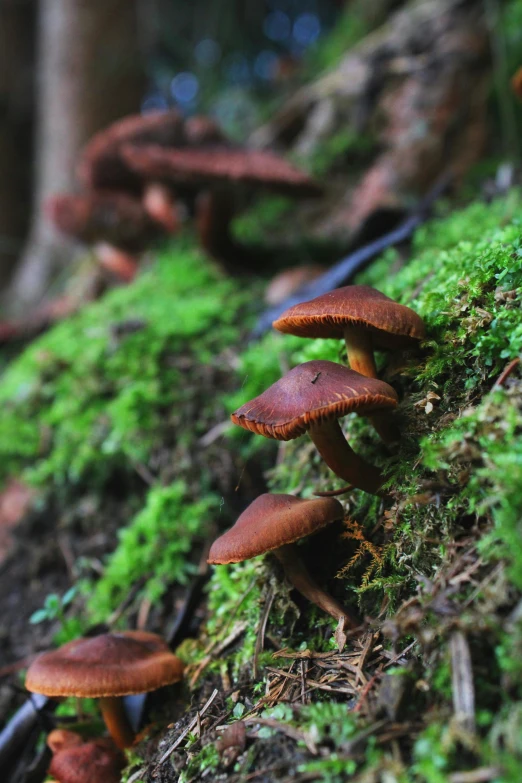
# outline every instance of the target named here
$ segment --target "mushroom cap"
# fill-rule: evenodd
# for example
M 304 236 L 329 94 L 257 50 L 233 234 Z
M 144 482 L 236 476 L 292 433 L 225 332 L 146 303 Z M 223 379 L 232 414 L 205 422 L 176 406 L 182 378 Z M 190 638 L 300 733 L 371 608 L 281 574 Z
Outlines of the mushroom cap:
M 44 653 L 37 657 L 27 670 L 26 687 L 30 691 L 54 697 L 76 696 L 93 698 L 119 696 L 150 691 L 180 680 L 183 672 L 183 665 L 180 659 L 171 653 L 165 641 L 155 634 L 139 631 L 128 631 L 119 633 L 109 633 L 89 638 L 84 638 L 72 641 L 55 650 Z
M 77 169 L 78 180 L 87 188 L 128 187 L 139 185 L 139 179 L 131 173 L 120 157 L 119 151 L 122 144 L 129 143 L 134 145 L 145 144 L 154 144 L 162 146 L 171 146 L 183 144 L 185 139 L 183 115 L 173 109 L 165 112 L 158 111 L 142 115 L 131 115 L 117 121 L 95 134 L 82 150 Z
M 229 142 L 218 123 L 212 118 L 205 115 L 195 115 L 185 120 L 184 128 L 186 140 L 189 146 L 199 146 L 215 144 L 228 144 Z
M 299 437 L 313 424 L 342 417 L 351 412 L 367 414 L 378 410 L 396 408 L 398 400 L 397 395 L 393 388 L 383 381 L 366 377 L 342 365 L 324 360 L 315 360 L 297 366 L 257 397 L 244 405 L 232 414 L 231 418 L 234 423 L 260 435 L 279 440 L 289 440 Z
M 93 741 L 79 744 L 75 746 L 70 746 L 56 752 L 53 756 L 49 769 L 49 774 L 53 775 L 59 783 L 120 783 L 122 770 L 126 763 L 125 758 L 109 739 L 98 739 Z
M 124 145 L 121 151 L 122 158 L 131 170 L 143 177 L 198 187 L 207 186 L 211 184 L 240 183 L 251 186 L 263 187 L 278 192 L 304 196 L 317 195 L 320 191 L 319 186 L 306 174 L 281 157 L 270 151 L 227 147 L 221 146 L 198 148 L 165 148 L 155 145 L 144 146 Z
M 395 301 L 371 287 L 362 285 L 353 285 L 339 288 L 322 295 L 312 300 L 295 305 L 283 313 L 273 324 L 274 328 L 282 332 L 304 337 L 323 338 L 343 338 L 345 325 L 361 326 L 372 331 L 376 347 L 393 349 L 410 346 L 425 337 L 425 327 L 421 317 L 410 308 Z
M 209 553 L 208 562 L 212 564 L 223 564 L 243 561 L 268 552 L 312 534 L 329 523 L 344 518 L 343 506 L 333 498 L 302 499 L 286 494 L 263 494 L 254 500 L 240 516 L 232 528 L 214 542 Z
M 46 742 L 53 755 L 65 749 L 83 744 L 84 741 L 79 733 L 63 729 L 54 729 L 48 734 Z
M 58 194 L 51 197 L 45 203 L 45 212 L 54 225 L 63 233 L 87 244 L 99 241 L 104 241 L 124 249 L 137 252 L 145 248 L 152 241 L 165 232 L 164 227 L 150 217 L 140 200 L 126 193 L 115 191 L 100 191 L 83 194 Z

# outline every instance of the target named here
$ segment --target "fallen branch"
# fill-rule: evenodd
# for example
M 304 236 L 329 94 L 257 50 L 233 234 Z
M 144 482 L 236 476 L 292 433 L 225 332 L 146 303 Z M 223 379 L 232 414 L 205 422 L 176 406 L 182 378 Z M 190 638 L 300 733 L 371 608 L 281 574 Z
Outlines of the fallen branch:
M 301 288 L 281 303 L 265 311 L 259 318 L 251 334 L 251 339 L 258 339 L 271 328 L 272 322 L 290 307 L 328 292 L 342 285 L 348 284 L 358 272 L 362 271 L 367 265 L 385 250 L 403 242 L 411 237 L 414 232 L 429 216 L 432 207 L 436 200 L 447 190 L 450 184 L 449 176 L 444 176 L 434 186 L 411 214 L 398 227 L 375 240 L 359 248 L 330 268 L 327 272 Z

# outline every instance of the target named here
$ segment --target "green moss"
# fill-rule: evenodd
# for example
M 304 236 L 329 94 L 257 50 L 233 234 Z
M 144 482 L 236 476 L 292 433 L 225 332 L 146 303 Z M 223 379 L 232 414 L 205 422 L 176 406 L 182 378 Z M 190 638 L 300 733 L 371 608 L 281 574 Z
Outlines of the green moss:
M 91 596 L 88 605 L 92 622 L 102 622 L 123 601 L 132 585 L 144 584 L 135 599 L 140 600 L 145 597 L 155 604 L 160 599 L 168 585 L 174 583 L 184 584 L 195 569 L 188 558 L 197 538 L 204 535 L 209 525 L 212 515 L 219 508 L 219 499 L 208 492 L 199 502 L 191 502 L 184 482 L 177 481 L 168 487 L 153 487 L 148 493 L 145 506 L 119 534 L 119 543 L 116 550 L 109 558 L 102 577 L 94 586 L 88 585 L 88 592 Z
M 210 743 L 202 747 L 196 754 L 189 754 L 188 763 L 181 773 L 178 779 L 178 783 L 187 783 L 194 778 L 195 774 L 204 774 L 208 777 L 208 773 L 216 770 L 219 766 L 220 760 L 218 751 L 214 743 Z
M 504 558 L 509 565 L 508 572 L 512 581 L 518 588 L 522 588 L 522 499 L 522 385 L 518 382 L 507 389 L 494 390 L 484 398 L 480 405 L 466 409 L 463 416 L 437 438 L 424 442 L 425 463 L 434 469 L 445 469 L 458 494 L 458 502 L 467 507 L 469 513 L 491 514 L 496 525 L 481 541 L 480 548 L 483 556 L 492 559 Z M 471 466 L 471 472 L 464 488 L 459 487 L 464 466 Z
M 290 198 L 282 196 L 262 196 L 256 200 L 255 204 L 233 220 L 232 229 L 237 240 L 246 244 L 255 243 L 263 245 L 267 243 L 267 237 L 271 236 L 274 230 L 279 231 L 282 220 L 287 219 L 294 206 L 295 202 Z
M 229 636 L 235 629 L 240 628 L 240 644 L 235 654 L 231 655 L 230 662 L 236 675 L 244 666 L 252 663 L 262 607 L 261 598 L 265 572 L 265 567 L 260 558 L 233 565 L 215 566 L 208 588 L 208 619 L 204 634 L 218 643 Z
M 232 281 L 223 278 L 193 249 L 181 244 L 160 256 L 154 267 L 144 273 L 133 286 L 116 290 L 33 343 L 5 372 L 0 387 L 0 432 L 1 478 L 27 468 L 26 477 L 35 484 L 49 488 L 88 482 L 91 487 L 106 480 L 117 469 L 132 470 L 134 465 L 147 461 L 151 451 L 172 429 L 174 411 L 190 400 L 191 390 L 183 380 L 183 370 L 176 357 L 189 357 L 196 363 L 210 363 L 215 355 L 238 336 L 234 320 L 245 299 Z
M 354 161 L 367 158 L 370 153 L 374 151 L 377 142 L 368 134 L 361 134 L 349 128 L 343 128 L 326 139 L 319 142 L 306 160 L 300 161 L 313 176 L 320 177 L 326 175 L 336 165 L 350 164 L 353 168 Z
M 336 724 L 329 742 L 333 755 L 305 763 L 301 770 L 333 783 L 361 769 L 371 777 L 390 769 L 397 779 L 442 783 L 452 772 L 490 764 L 504 770 L 499 780 L 511 780 L 519 762 L 520 748 L 503 741 L 515 731 L 507 718 L 514 699 L 520 699 L 520 663 L 522 647 L 522 623 L 517 615 L 506 627 L 501 618 L 506 601 L 512 606 L 522 587 L 521 523 L 522 515 L 522 384 L 517 367 L 503 389 L 493 388 L 496 380 L 509 361 L 522 355 L 522 228 L 519 220 L 520 194 L 515 192 L 489 205 L 477 203 L 423 227 L 415 236 L 413 259 L 392 276 L 387 271 L 398 258 L 391 250 L 359 278 L 419 311 L 427 325 L 428 340 L 392 380 L 403 398 L 397 417 L 404 433 L 399 454 L 384 459 L 382 447 L 363 420 L 347 416 L 343 423 L 356 449 L 387 469 L 394 503 L 383 519 L 378 504 L 355 492 L 349 499 L 350 519 L 368 536 L 380 559 L 371 566 L 375 553 L 367 549 L 356 566 L 343 575 L 348 595 L 355 589 L 363 612 L 375 617 L 384 604 L 392 621 L 402 602 L 415 599 L 421 609 L 426 637 L 435 641 L 421 676 L 429 683 L 431 712 L 413 751 L 413 760 L 400 765 L 368 743 L 364 754 L 355 761 L 342 752 L 343 724 L 338 727 L 328 708 L 343 710 L 342 705 L 318 704 L 319 726 L 315 735 L 325 738 L 320 722 Z M 488 630 L 472 647 L 479 664 L 475 682 L 479 739 L 462 755 L 462 737 L 447 718 L 452 712 L 452 679 L 445 624 L 431 608 L 432 586 L 451 564 L 458 541 L 468 534 L 471 519 L 482 566 L 500 575 L 482 591 L 464 580 L 451 594 L 452 602 L 463 607 L 458 619 L 471 636 L 478 625 Z M 319 358 L 342 361 L 345 353 L 341 341 L 310 341 L 271 333 L 241 355 L 237 393 L 227 399 L 227 407 L 235 408 L 260 393 L 286 370 L 298 363 Z M 296 491 L 307 497 L 323 479 L 330 488 L 334 482 L 305 438 L 285 445 L 284 457 L 269 474 L 269 484 L 274 491 Z M 237 430 L 243 450 L 265 448 L 264 439 Z M 294 646 L 305 636 L 314 640 L 314 613 L 292 638 Z M 312 729 L 303 709 L 292 723 L 304 731 Z M 350 731 L 364 728 L 359 719 L 348 722 Z M 378 361 L 385 373 L 388 361 L 383 355 Z M 279 621 L 274 616 L 269 623 L 273 633 Z M 427 406 L 429 392 L 434 393 L 432 406 Z M 499 682 L 505 686 L 499 698 Z

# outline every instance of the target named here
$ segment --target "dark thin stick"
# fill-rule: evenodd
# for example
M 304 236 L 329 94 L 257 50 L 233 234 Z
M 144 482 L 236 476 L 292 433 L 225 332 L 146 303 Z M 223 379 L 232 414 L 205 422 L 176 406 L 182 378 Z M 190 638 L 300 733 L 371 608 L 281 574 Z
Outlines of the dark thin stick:
M 507 379 L 518 365 L 521 360 L 518 356 L 508 364 L 500 375 L 495 383 L 493 389 L 503 387 Z
M 271 328 L 272 322 L 290 307 L 328 292 L 342 285 L 348 284 L 353 277 L 386 249 L 402 242 L 411 237 L 414 232 L 427 218 L 433 204 L 450 185 L 450 176 L 443 176 L 434 186 L 416 208 L 397 228 L 385 234 L 379 238 L 359 248 L 333 266 L 324 274 L 301 288 L 283 302 L 265 311 L 259 318 L 251 336 L 253 340 L 259 338 Z
M 21 749 L 26 745 L 27 739 L 41 719 L 41 711 L 52 704 L 50 698 L 37 694 L 31 695 L 18 710 L 0 733 L 0 770 L 7 770 L 9 766 L 18 756 Z
M 171 628 L 167 635 L 167 643 L 171 649 L 175 649 L 188 634 L 188 629 L 196 608 L 201 600 L 203 589 L 210 576 L 209 571 L 196 576 L 191 584 L 187 589 L 181 610 L 178 612 Z

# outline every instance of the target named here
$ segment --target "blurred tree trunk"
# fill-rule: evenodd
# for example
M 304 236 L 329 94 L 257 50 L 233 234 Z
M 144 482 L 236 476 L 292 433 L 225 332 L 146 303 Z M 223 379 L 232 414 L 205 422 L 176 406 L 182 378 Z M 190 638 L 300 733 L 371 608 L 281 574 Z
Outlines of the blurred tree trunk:
M 34 48 L 34 5 L 30 3 L 21 3 L 10 0 L 0 0 L 0 286 L 4 285 L 16 263 L 27 228 L 27 207 L 30 197 L 30 170 L 33 85 L 32 52 Z
M 75 166 L 79 150 L 94 132 L 119 117 L 138 110 L 144 84 L 144 67 L 139 50 L 135 3 L 131 0 L 39 0 L 38 27 L 38 47 L 36 71 L 37 95 L 37 115 L 34 154 L 35 165 L 34 200 L 30 235 L 13 281 L 13 296 L 19 303 L 32 304 L 41 299 L 54 273 L 70 257 L 71 248 L 46 220 L 41 206 L 52 193 L 75 190 Z

